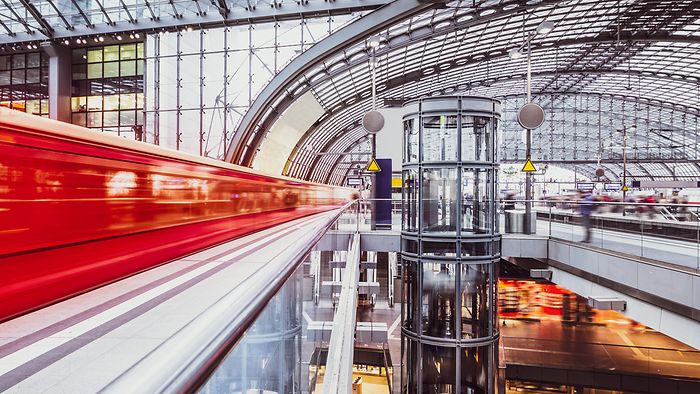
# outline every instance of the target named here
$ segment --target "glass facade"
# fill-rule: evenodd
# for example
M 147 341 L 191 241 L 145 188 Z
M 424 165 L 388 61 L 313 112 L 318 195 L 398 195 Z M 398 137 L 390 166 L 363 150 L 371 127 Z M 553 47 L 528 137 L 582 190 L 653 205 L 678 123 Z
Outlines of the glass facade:
M 49 111 L 48 98 L 48 55 L 41 52 L 29 52 L 27 53 L 19 53 L 0 56 L 0 106 L 6 107 L 41 116 L 47 117 Z
M 144 42 L 133 42 L 120 44 L 72 49 L 72 94 L 71 103 L 72 123 L 85 127 L 103 130 L 133 137 L 133 125 L 143 125 L 144 91 Z
M 500 249 L 496 206 L 497 170 L 495 149 L 501 103 L 492 99 L 473 97 L 436 97 L 412 101 L 404 105 L 403 195 L 402 246 L 404 302 L 402 312 L 402 356 L 404 363 L 402 374 L 402 388 L 405 393 L 489 393 L 495 390 L 498 333 L 496 298 Z

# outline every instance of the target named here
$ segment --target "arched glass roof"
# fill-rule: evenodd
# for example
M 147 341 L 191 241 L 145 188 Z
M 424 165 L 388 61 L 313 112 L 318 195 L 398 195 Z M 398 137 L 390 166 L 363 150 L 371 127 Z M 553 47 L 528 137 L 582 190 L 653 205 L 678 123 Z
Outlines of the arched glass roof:
M 382 45 L 376 50 L 379 104 L 386 107 L 400 105 L 403 101 L 423 96 L 447 94 L 475 94 L 495 97 L 504 101 L 502 160 L 517 163 L 524 159 L 520 129 L 514 119 L 525 95 L 526 55 L 513 60 L 509 54 L 513 50 L 526 51 L 525 42 L 531 37 L 533 99 L 544 107 L 547 114 L 545 124 L 534 132 L 533 159 L 593 172 L 598 165 L 604 166 L 609 177 L 614 180 L 621 175 L 622 135 L 628 138 L 629 177 L 661 178 L 698 177 L 698 119 L 700 104 L 700 9 L 694 1 L 607 0 L 528 1 L 502 0 L 498 1 L 465 1 L 463 7 L 453 8 L 437 7 L 395 24 L 381 33 Z M 364 42 L 319 60 L 318 66 L 298 79 L 292 97 L 311 90 L 326 111 L 322 119 L 309 129 L 290 156 L 286 174 L 316 181 L 339 180 L 344 170 L 336 156 L 316 152 L 349 152 L 356 143 L 366 138 L 359 124 L 362 115 L 370 109 L 370 47 Z M 555 28 L 547 35 L 535 34 L 536 27 L 544 21 L 552 22 Z M 276 108 L 269 116 L 282 112 L 285 108 Z

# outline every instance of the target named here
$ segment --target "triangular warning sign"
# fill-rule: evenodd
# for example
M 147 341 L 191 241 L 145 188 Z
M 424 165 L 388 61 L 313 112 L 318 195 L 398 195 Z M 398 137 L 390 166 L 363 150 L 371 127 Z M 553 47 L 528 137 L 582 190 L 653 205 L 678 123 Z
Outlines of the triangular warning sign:
M 374 172 L 380 172 L 381 170 L 375 158 L 372 158 L 367 167 L 367 171 Z
M 521 171 L 524 172 L 536 172 L 537 170 L 531 160 L 528 158 Z
M 622 191 L 624 192 L 627 192 L 629 189 L 627 185 L 625 185 L 622 187 Z

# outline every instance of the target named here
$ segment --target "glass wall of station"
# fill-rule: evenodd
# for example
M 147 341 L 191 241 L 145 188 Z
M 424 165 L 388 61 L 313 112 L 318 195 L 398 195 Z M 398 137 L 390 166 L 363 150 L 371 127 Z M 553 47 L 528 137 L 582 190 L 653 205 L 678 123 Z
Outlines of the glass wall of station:
M 242 116 L 264 86 L 293 59 L 316 42 L 360 15 L 351 15 L 313 18 L 217 28 L 212 29 L 151 34 L 146 37 L 145 104 L 145 131 L 147 141 L 171 148 L 210 157 L 222 158 Z
M 85 127 L 106 131 L 133 138 L 133 126 L 143 124 L 144 90 L 144 42 L 131 42 L 100 46 L 91 46 L 72 49 L 72 96 L 71 103 L 72 123 Z
M 6 107 L 41 116 L 47 117 L 49 112 L 48 81 L 48 56 L 42 52 L 28 52 L 0 55 L 0 106 Z

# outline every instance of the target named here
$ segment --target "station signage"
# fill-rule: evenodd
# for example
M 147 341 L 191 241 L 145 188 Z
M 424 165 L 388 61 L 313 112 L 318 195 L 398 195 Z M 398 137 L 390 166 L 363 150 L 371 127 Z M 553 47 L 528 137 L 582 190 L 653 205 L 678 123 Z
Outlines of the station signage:
M 352 178 L 347 178 L 347 185 L 350 186 L 359 186 L 363 185 L 363 179 L 361 178 L 354 177 Z
M 576 185 L 576 189 L 579 190 L 583 191 L 587 191 L 589 192 L 594 190 L 595 186 L 595 184 L 591 182 L 577 182 Z
M 604 184 L 604 190 L 612 192 L 613 191 L 620 191 L 622 188 L 622 183 L 618 182 L 610 182 Z

